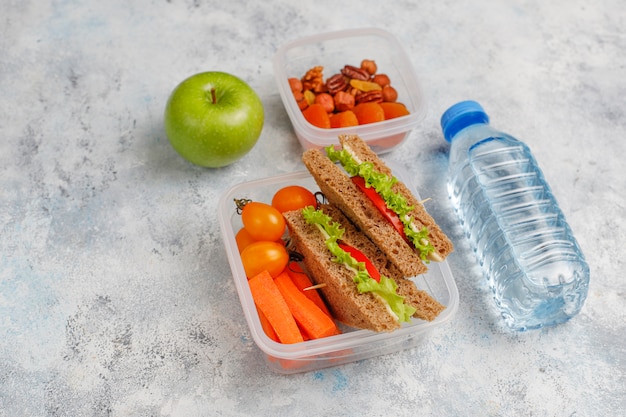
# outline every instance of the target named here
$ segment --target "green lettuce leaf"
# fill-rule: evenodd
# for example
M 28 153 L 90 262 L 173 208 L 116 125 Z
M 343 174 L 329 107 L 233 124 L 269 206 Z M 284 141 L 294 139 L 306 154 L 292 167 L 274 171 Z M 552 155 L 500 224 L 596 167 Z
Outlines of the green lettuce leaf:
M 419 251 L 421 260 L 429 262 L 428 257 L 430 253 L 434 252 L 434 247 L 430 242 L 428 238 L 429 232 L 426 226 L 419 230 L 415 230 L 411 216 L 409 214 L 414 208 L 403 195 L 396 193 L 392 190 L 393 185 L 399 181 L 395 176 L 389 176 L 384 173 L 376 171 L 373 164 L 367 161 L 359 164 L 346 149 L 336 150 L 332 145 L 325 148 L 328 157 L 334 162 L 339 162 L 350 176 L 359 176 L 363 178 L 367 187 L 373 187 L 386 203 L 387 207 L 396 213 L 404 225 L 404 231 L 407 237 Z
M 380 297 L 390 308 L 398 318 L 400 322 L 408 322 L 417 309 L 404 303 L 404 297 L 397 294 L 397 285 L 394 280 L 381 274 L 380 283 L 373 279 L 369 274 L 364 263 L 356 261 L 350 254 L 339 247 L 338 242 L 343 235 L 344 231 L 340 224 L 333 221 L 331 217 L 326 214 L 322 211 L 310 206 L 302 210 L 303 217 L 307 223 L 317 226 L 324 235 L 326 246 L 333 256 L 333 262 L 343 264 L 348 268 L 356 272 L 353 279 L 360 293 L 371 292 Z
M 416 311 L 415 307 L 405 304 L 404 299 L 405 298 L 397 294 L 397 285 L 394 280 L 383 275 L 381 275 L 380 282 L 377 282 L 371 278 L 357 283 L 357 287 L 360 292 L 372 292 L 384 299 L 390 307 L 393 312 L 398 316 L 400 322 L 409 322 L 412 316 Z

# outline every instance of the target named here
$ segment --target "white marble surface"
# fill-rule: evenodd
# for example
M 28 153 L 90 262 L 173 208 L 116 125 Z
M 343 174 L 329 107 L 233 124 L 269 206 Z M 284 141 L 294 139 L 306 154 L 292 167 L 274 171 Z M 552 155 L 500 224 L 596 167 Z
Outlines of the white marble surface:
M 235 416 L 260 415 L 617 416 L 626 412 L 626 288 L 624 254 L 626 243 L 626 180 L 622 166 L 626 148 L 626 14 L 622 0 L 426 1 L 295 2 L 193 1 L 4 1 L 0 23 L 0 416 Z M 388 156 L 419 177 L 422 193 L 431 195 L 434 214 L 458 247 L 449 260 L 461 294 L 459 311 L 451 322 L 432 332 L 414 349 L 315 372 L 282 377 L 269 371 L 250 337 L 237 298 L 216 217 L 217 200 L 226 189 L 239 182 L 300 169 L 300 148 L 277 93 L 270 60 L 279 45 L 302 36 L 333 30 L 369 26 L 388 28 L 404 43 L 422 83 L 429 105 L 424 121 L 405 144 Z M 445 198 L 444 181 L 447 151 L 438 123 L 441 113 L 452 103 L 469 97 L 484 104 L 495 125 L 525 140 L 535 152 L 591 265 L 590 293 L 581 314 L 564 326 L 516 335 L 504 332 L 491 312 L 487 290 Z M 169 91 L 182 79 L 201 70 L 229 71 L 247 80 L 261 95 L 266 109 L 266 123 L 260 142 L 244 159 L 225 169 L 209 170 L 191 166 L 175 154 L 163 133 L 162 114 Z

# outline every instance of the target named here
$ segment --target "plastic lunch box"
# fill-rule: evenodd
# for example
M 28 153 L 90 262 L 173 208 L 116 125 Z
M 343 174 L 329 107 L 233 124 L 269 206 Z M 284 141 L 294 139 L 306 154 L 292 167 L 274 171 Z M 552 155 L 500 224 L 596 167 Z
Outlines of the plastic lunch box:
M 398 40 L 384 30 L 372 28 L 339 31 L 312 36 L 293 41 L 279 48 L 273 59 L 274 73 L 281 98 L 293 126 L 296 135 L 303 148 L 323 147 L 337 143 L 337 136 L 341 134 L 358 134 L 376 152 L 381 154 L 392 150 L 406 140 L 410 133 L 423 119 L 425 112 L 425 101 L 412 65 Z M 290 77 L 301 78 L 309 69 L 320 65 L 324 67 L 324 79 L 337 73 L 346 65 L 359 66 L 363 59 L 370 59 L 376 62 L 379 73 L 388 74 L 392 85 L 398 92 L 398 101 L 406 105 L 410 112 L 407 116 L 375 123 L 352 127 L 329 129 L 317 128 L 306 121 L 293 96 L 288 81 Z
M 429 273 L 413 278 L 419 288 L 427 291 L 446 307 L 434 321 L 430 322 L 416 319 L 393 332 L 378 333 L 370 331 L 341 327 L 344 332 L 340 335 L 294 344 L 281 344 L 270 339 L 263 331 L 249 288 L 234 236 L 242 225 L 233 200 L 237 198 L 245 198 L 270 203 L 272 195 L 281 188 L 288 185 L 301 185 L 314 192 L 318 191 L 317 185 L 307 170 L 243 183 L 234 186 L 222 195 L 218 208 L 218 215 L 226 252 L 241 305 L 252 337 L 255 343 L 263 353 L 269 367 L 276 372 L 286 374 L 315 370 L 403 350 L 417 345 L 427 331 L 439 326 L 451 319 L 458 308 L 459 300 L 458 290 L 447 261 L 429 264 Z M 398 168 L 389 164 L 397 177 L 401 180 L 420 198 L 413 185 L 402 174 Z

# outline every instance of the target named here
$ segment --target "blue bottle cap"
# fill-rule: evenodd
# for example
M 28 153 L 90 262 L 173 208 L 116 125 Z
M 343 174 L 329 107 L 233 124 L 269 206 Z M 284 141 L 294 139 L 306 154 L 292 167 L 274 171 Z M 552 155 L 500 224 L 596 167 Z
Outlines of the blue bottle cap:
M 462 101 L 452 106 L 442 114 L 440 123 L 442 128 L 444 137 L 446 141 L 451 142 L 452 138 L 461 130 L 468 126 L 479 123 L 489 124 L 489 118 L 480 104 L 474 101 L 468 100 L 466 101 Z

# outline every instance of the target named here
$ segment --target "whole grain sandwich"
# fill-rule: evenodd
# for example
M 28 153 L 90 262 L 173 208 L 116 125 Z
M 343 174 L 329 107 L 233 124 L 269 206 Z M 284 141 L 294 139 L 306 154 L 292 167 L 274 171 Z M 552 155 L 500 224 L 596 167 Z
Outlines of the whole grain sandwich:
M 323 150 L 311 149 L 304 152 L 302 159 L 321 191 L 330 203 L 340 209 L 351 222 L 377 245 L 403 277 L 412 277 L 426 272 L 429 261 L 442 261 L 453 249 L 453 244 L 420 202 L 415 197 L 405 184 L 397 179 L 389 168 L 368 145 L 355 135 L 340 135 L 339 140 L 342 148 L 338 150 L 331 145 Z
M 318 285 L 335 319 L 351 327 L 376 331 L 393 331 L 413 317 L 431 321 L 445 308 L 426 292 L 417 288 L 413 281 L 394 274 L 398 272 L 397 268 L 387 260 L 385 254 L 364 235 L 358 231 L 354 227 L 338 208 L 325 204 L 320 204 L 318 208 L 311 206 L 301 210 L 296 210 L 284 213 L 290 235 L 291 243 L 302 258 L 303 263 L 312 280 Z

